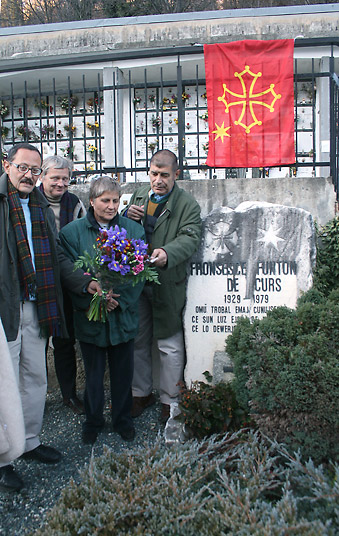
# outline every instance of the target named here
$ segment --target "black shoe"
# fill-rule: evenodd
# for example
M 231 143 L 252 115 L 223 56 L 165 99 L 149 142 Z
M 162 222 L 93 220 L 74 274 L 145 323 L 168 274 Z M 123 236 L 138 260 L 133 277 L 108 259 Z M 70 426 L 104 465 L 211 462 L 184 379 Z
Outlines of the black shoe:
M 133 441 L 135 437 L 135 428 L 133 427 L 122 430 L 116 432 L 121 436 L 122 440 L 123 439 L 126 441 Z
M 162 403 L 161 408 L 160 421 L 162 424 L 166 424 L 170 416 L 170 406 L 171 405 Z
M 63 398 L 63 404 L 71 409 L 75 414 L 79 415 L 83 415 L 85 412 L 84 405 L 82 401 L 76 396 L 75 396 L 71 398 Z
M 24 483 L 20 476 L 16 473 L 11 465 L 7 465 L 0 468 L 0 488 L 9 491 L 20 491 L 24 487 Z
M 85 444 L 94 444 L 96 441 L 98 434 L 98 432 L 97 431 L 89 430 L 83 430 L 82 433 L 82 442 Z
M 60 461 L 62 456 L 60 452 L 52 447 L 46 446 L 41 444 L 33 450 L 23 453 L 22 458 L 30 460 L 36 460 L 42 463 L 51 464 L 55 464 Z
M 133 399 L 131 413 L 132 418 L 135 418 L 140 416 L 144 411 L 144 410 L 153 405 L 156 403 L 156 399 L 152 392 L 148 396 L 142 397 L 133 397 Z

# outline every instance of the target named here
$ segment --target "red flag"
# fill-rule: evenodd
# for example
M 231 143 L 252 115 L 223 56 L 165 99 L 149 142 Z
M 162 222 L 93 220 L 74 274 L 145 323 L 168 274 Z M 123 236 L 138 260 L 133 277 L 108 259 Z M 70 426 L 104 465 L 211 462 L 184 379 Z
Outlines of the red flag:
M 291 164 L 295 162 L 294 131 L 294 103 L 293 62 L 294 40 L 245 40 L 224 44 L 204 45 L 209 131 L 209 144 L 207 165 L 213 167 L 266 167 Z

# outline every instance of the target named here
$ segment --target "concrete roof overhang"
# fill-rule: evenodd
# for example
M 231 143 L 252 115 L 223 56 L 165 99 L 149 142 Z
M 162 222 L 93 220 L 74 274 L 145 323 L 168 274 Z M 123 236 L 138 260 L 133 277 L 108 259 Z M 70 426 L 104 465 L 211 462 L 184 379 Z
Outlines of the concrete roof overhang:
M 179 13 L 170 13 L 166 14 L 132 17 L 126 17 L 75 21 L 36 25 L 0 28 L 0 36 L 17 35 L 52 32 L 78 29 L 82 30 L 101 27 L 137 25 L 157 23 L 164 23 L 186 21 L 224 19 L 250 17 L 255 17 L 260 18 L 270 16 L 276 16 L 313 14 L 326 13 L 333 14 L 339 12 L 338 4 L 321 4 L 254 8 L 234 9 Z
M 99 86 L 104 67 L 116 67 L 126 72 L 130 69 L 135 83 L 144 81 L 146 66 L 148 79 L 159 80 L 160 66 L 166 66 L 166 76 L 176 80 L 176 68 L 179 55 L 181 63 L 185 65 L 185 78 L 196 78 L 196 65 L 198 65 L 200 78 L 204 76 L 203 43 L 222 42 L 244 39 L 277 39 L 276 31 L 284 24 L 285 34 L 279 38 L 295 38 L 295 57 L 302 60 L 299 64 L 301 70 L 309 72 L 313 57 L 315 70 L 321 57 L 333 55 L 337 58 L 339 39 L 337 29 L 339 18 L 339 4 L 323 4 L 269 8 L 245 9 L 174 14 L 113 19 L 102 19 L 0 29 L 0 91 L 2 95 L 10 93 L 12 83 L 16 92 L 24 90 L 25 82 L 28 89 L 37 89 L 38 79 L 46 87 L 52 85 L 51 68 L 53 77 L 66 88 L 70 76 L 72 85 L 81 87 L 85 78 L 85 85 Z M 134 40 L 130 38 L 138 31 L 142 33 Z M 239 34 L 239 27 L 243 28 L 243 35 Z

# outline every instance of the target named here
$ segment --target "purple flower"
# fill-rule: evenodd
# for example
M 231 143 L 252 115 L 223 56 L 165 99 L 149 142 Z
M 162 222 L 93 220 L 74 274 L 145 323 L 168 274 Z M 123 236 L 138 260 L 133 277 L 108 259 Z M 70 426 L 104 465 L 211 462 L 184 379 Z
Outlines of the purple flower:
M 101 229 L 94 246 L 95 253 L 91 256 L 86 251 L 84 256 L 79 259 L 82 263 L 78 266 L 85 266 L 87 270 L 94 275 L 105 290 L 114 288 L 119 284 L 130 284 L 134 285 L 138 283 L 147 280 L 158 284 L 158 275 L 155 269 L 148 264 L 149 256 L 147 251 L 148 247 L 142 239 L 128 239 L 126 229 L 116 226 L 109 229 Z M 108 316 L 106 297 L 95 294 L 92 299 L 88 314 L 89 320 L 106 321 Z
M 121 275 L 126 275 L 129 271 L 130 273 L 130 266 L 128 265 L 120 265 L 120 271 Z
M 108 264 L 108 269 L 112 271 L 119 272 L 120 270 L 119 263 L 116 261 L 114 260 Z

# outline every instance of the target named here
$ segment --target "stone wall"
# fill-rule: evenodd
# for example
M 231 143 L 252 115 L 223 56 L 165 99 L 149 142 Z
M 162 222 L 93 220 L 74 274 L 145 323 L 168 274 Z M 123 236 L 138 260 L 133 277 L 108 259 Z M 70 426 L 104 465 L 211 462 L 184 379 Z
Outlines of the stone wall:
M 257 178 L 248 179 L 242 178 L 222 180 L 204 180 L 190 181 L 181 180 L 177 182 L 179 186 L 192 194 L 200 204 L 203 217 L 216 208 L 223 206 L 235 209 L 241 203 L 247 201 L 263 201 L 292 207 L 301 208 L 310 212 L 315 220 L 323 225 L 335 216 L 335 194 L 331 178 L 302 178 L 269 179 Z M 76 193 L 88 206 L 88 184 L 71 186 L 70 190 Z M 140 183 L 122 184 L 123 198 L 127 199 L 134 190 L 139 187 Z

